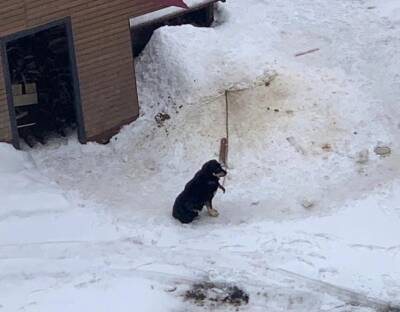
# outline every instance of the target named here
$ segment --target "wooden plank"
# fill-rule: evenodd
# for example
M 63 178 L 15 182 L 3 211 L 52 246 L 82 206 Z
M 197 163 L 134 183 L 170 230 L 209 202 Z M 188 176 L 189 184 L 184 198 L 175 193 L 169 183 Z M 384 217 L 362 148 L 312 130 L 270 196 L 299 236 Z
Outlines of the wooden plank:
M 106 83 L 101 84 L 102 88 L 94 89 L 90 90 L 82 89 L 82 98 L 87 100 L 85 103 L 85 107 L 89 108 L 93 106 L 100 106 L 98 99 L 108 99 L 121 96 L 121 95 L 127 93 L 123 90 L 128 90 L 131 88 L 132 84 L 130 79 L 123 79 L 123 75 L 113 80 L 109 80 L 106 85 Z M 119 105 L 115 107 L 118 109 Z
M 107 130 L 121 124 L 122 123 L 126 123 L 127 120 L 132 120 L 137 117 L 139 112 L 137 104 L 132 94 L 130 97 L 132 101 L 127 102 L 127 100 L 122 99 L 109 100 L 106 106 L 111 108 L 118 105 L 118 112 L 114 111 L 114 112 L 109 109 L 97 111 L 90 112 L 88 113 L 89 119 L 87 119 L 88 132 L 92 134 L 92 135 L 96 135 L 96 132 L 103 132 L 99 129 Z
M 1 112 L 0 115 L 0 128 L 1 130 L 2 128 L 3 132 L 7 132 L 4 130 L 9 130 L 10 128 L 10 123 L 9 116 L 8 112 Z M 2 138 L 0 138 L 0 141 L 2 141 Z
M 67 10 L 64 11 L 51 13 L 46 14 L 39 18 L 32 19 L 27 17 L 26 22 L 27 28 L 31 28 L 47 24 L 51 22 L 52 22 L 63 19 L 70 16 L 70 12 Z
M 58 13 L 71 10 L 72 7 L 78 6 L 82 6 L 87 5 L 89 1 L 85 0 L 72 0 L 68 1 L 64 0 L 49 0 L 33 1 L 25 0 L 26 4 L 26 9 L 28 17 L 30 16 L 31 19 L 36 19 L 40 18 L 44 16 L 43 14 L 51 14 Z
M 107 42 L 118 39 L 118 40 L 126 42 L 126 41 L 131 42 L 131 36 L 128 28 L 124 26 L 119 25 L 111 24 L 109 29 L 104 32 L 96 32 L 91 35 L 83 30 L 78 33 L 74 36 L 76 44 L 76 46 L 84 46 L 86 47 L 94 45 L 107 45 Z
M 16 16 L 20 16 L 22 15 L 24 19 L 25 17 L 25 8 L 19 4 L 18 6 L 6 7 L 1 7 L 0 5 L 0 22 L 3 23 L 7 23 L 8 20 L 15 17 Z
M 118 103 L 120 107 L 120 109 L 112 111 L 106 112 L 105 113 L 105 117 L 111 120 L 117 121 L 121 121 L 126 120 L 128 116 L 132 117 L 138 115 L 139 111 L 138 106 L 133 100 L 133 94 L 128 97 L 132 99 L 132 101 L 126 101 Z M 121 100 L 123 100 L 122 97 Z
M 11 128 L 9 118 L 8 110 L 6 111 L 4 111 L 0 112 L 0 141 L 7 142 L 11 141 L 12 137 L 11 136 Z
M 128 28 L 129 30 L 129 19 L 119 15 L 113 15 L 108 18 L 104 18 L 101 16 L 96 17 L 93 21 L 92 23 L 86 24 L 82 24 L 80 19 L 78 19 L 74 17 L 74 30 L 95 33 L 99 31 L 99 28 L 104 30 L 103 31 L 109 29 L 107 28 L 112 26 L 114 29 L 115 27 Z
M 19 22 L 25 22 L 25 15 L 23 11 L 22 13 L 16 14 L 18 15 L 9 16 L 6 18 L 0 19 L 0 29 L 6 28 L 4 29 L 9 29 L 9 25 L 12 24 Z
M 112 112 L 111 113 L 110 117 L 115 120 L 122 120 L 126 119 L 127 114 L 128 111 L 131 116 L 135 116 L 138 115 L 139 111 L 138 105 L 137 105 L 136 101 L 133 100 L 134 96 L 134 94 L 130 94 L 127 98 L 131 98 L 132 100 L 133 101 L 126 102 L 126 99 L 125 101 L 123 109 L 119 109 Z
M 95 116 L 92 120 L 92 124 L 96 124 L 98 122 L 104 123 L 104 120 L 124 120 L 128 116 L 136 116 L 139 110 L 137 104 L 134 100 L 133 101 L 134 97 L 132 93 L 129 97 L 132 100 L 127 102 L 125 99 L 120 96 L 116 97 L 111 97 L 107 99 L 102 99 L 103 106 L 94 106 L 89 110 L 85 113 L 91 116 Z M 116 105 L 119 109 L 115 109 Z
M 0 97 L 0 112 L 8 112 L 7 99 L 4 95 L 3 97 Z
M 100 63 L 95 63 L 89 66 L 89 65 L 84 66 L 79 66 L 79 74 L 82 79 L 89 78 L 94 75 L 98 76 L 107 72 L 112 72 L 120 70 L 129 70 L 129 72 L 134 72 L 134 68 L 133 59 L 130 55 L 121 55 L 118 57 L 112 58 L 108 60 L 104 61 Z
M 79 10 L 76 8 L 72 11 L 74 16 L 78 19 L 84 18 L 88 16 L 95 16 L 107 13 L 111 13 L 117 10 L 127 7 L 134 7 L 133 2 L 135 1 L 119 0 L 108 1 L 100 0 L 95 0 L 90 2 L 90 5 L 86 6 L 86 7 Z
M 98 40 L 107 36 L 110 36 L 124 31 L 125 27 L 119 24 L 112 24 L 110 25 L 98 25 L 98 26 L 97 30 L 96 28 L 91 30 L 83 29 L 78 29 L 73 26 L 73 30 L 75 41 L 75 45 L 78 46 L 83 43 L 87 43 L 89 42 Z
M 57 6 L 61 5 L 67 1 L 63 0 L 23 0 L 28 9 L 29 8 L 34 7 L 41 6 L 44 8 L 48 6 L 46 5 L 53 4 Z M 88 1 L 86 0 L 81 0 L 84 1 Z
M 3 17 L 4 17 L 4 15 L 10 14 L 10 12 L 16 11 L 22 8 L 23 10 L 24 8 L 24 3 L 20 1 L 6 1 L 2 0 L 1 2 L 0 11 L 0 16 Z
M 116 134 L 117 134 L 122 127 L 123 126 L 136 120 L 138 116 L 138 114 L 135 115 L 130 117 L 131 118 L 126 118 L 126 117 L 117 124 L 114 126 L 104 131 L 94 135 L 88 136 L 89 141 L 95 141 L 100 143 L 104 143 L 107 139 L 109 139 Z M 131 115 L 130 113 L 128 116 Z
M 3 116 L 1 117 L 0 118 L 3 118 L 3 120 L 7 119 L 7 121 L 9 117 L 8 112 L 8 107 L 6 99 L 1 99 L 0 102 L 0 116 Z
M 79 76 L 82 79 L 89 79 L 89 78 L 93 79 L 93 77 L 100 78 L 96 76 L 103 74 L 107 74 L 107 73 L 111 74 L 115 72 L 119 70 L 117 69 L 124 68 L 119 65 L 123 62 L 126 66 L 132 63 L 124 58 L 117 58 L 112 55 L 106 55 L 101 62 L 92 63 L 90 64 L 80 65 Z
M 0 128 L 4 128 L 3 129 L 10 127 L 10 122 L 8 109 L 5 109 L 0 111 Z
M 118 55 L 127 57 L 132 55 L 131 50 L 131 46 L 129 41 L 124 42 L 114 42 L 114 45 L 107 45 L 105 46 L 100 44 L 97 46 L 88 47 L 87 49 L 80 49 L 77 53 L 77 58 L 80 64 L 86 64 L 87 61 L 91 62 L 91 61 L 101 57 L 105 55 L 114 55 L 118 57 Z
M 58 15 L 63 14 L 66 10 L 70 14 L 78 17 L 82 16 L 84 19 L 94 13 L 104 14 L 109 12 L 111 13 L 124 7 L 128 8 L 135 9 L 134 0 L 115 0 L 111 1 L 103 0 L 90 0 L 92 1 L 85 0 L 57 1 L 43 0 L 39 2 L 27 2 L 27 12 L 30 19 L 41 19 L 45 16 L 42 14 L 54 14 Z
M 126 70 L 129 63 L 131 63 L 129 59 L 121 57 L 111 61 L 100 63 L 102 64 L 94 64 L 90 67 L 86 67 L 82 68 L 80 65 L 79 70 L 79 76 L 81 80 L 88 79 L 93 79 L 93 76 L 97 77 L 103 75 L 107 73 L 117 72 L 120 68 Z
M 156 11 L 167 7 L 168 6 L 146 2 L 146 0 L 143 0 L 145 1 L 135 3 L 135 10 L 134 15 L 131 16 L 131 18 L 149 13 L 153 11 Z
M 0 28 L 0 37 L 5 36 L 19 32 L 26 29 L 26 27 L 25 20 L 19 20 L 19 21 L 8 24 Z
M 118 94 L 123 91 L 124 88 L 128 88 L 134 87 L 133 79 L 135 78 L 126 73 L 121 73 L 115 75 L 107 80 L 106 79 L 96 85 L 92 85 L 88 84 L 82 86 L 81 91 L 82 98 L 87 98 L 90 102 L 90 99 L 96 96 L 100 96 L 105 97 L 111 94 Z
M 27 23 L 29 26 L 33 26 L 42 24 L 68 16 L 73 16 L 75 22 L 77 22 L 79 28 L 86 26 L 90 29 L 96 28 L 97 24 L 101 22 L 103 25 L 107 23 L 112 23 L 113 19 L 124 21 L 126 18 L 126 24 L 129 25 L 128 19 L 135 7 L 128 0 L 115 0 L 111 2 L 103 0 L 99 0 L 90 2 L 79 0 L 75 0 L 67 5 L 55 6 L 52 8 L 48 8 L 38 7 L 36 12 L 33 8 L 28 9 L 27 18 Z M 95 3 L 99 3 L 96 7 Z
M 126 115 L 122 117 L 113 116 L 110 118 L 103 118 L 106 116 L 101 116 L 102 118 L 103 119 L 93 120 L 88 121 L 89 126 L 88 127 L 91 134 L 92 135 L 88 135 L 88 137 L 95 136 L 110 129 L 114 128 L 117 126 L 119 127 L 125 124 L 126 124 L 127 120 L 131 120 L 135 119 L 136 116 L 137 118 L 138 113 L 133 110 L 131 111 L 127 111 Z
M 107 112 L 109 111 L 111 106 L 116 105 L 119 109 L 123 109 L 121 106 L 121 97 L 119 94 L 113 93 L 115 94 L 108 94 L 105 96 L 96 96 L 92 97 L 92 101 L 91 102 L 87 102 L 85 106 L 85 112 L 90 115 L 94 115 L 101 116 L 101 115 L 104 111 Z
M 132 10 L 130 7 L 124 7 L 120 8 L 114 8 L 114 10 L 110 12 L 99 11 L 88 14 L 86 16 L 80 17 L 74 14 L 75 21 L 76 19 L 75 26 L 78 28 L 92 29 L 95 25 L 99 23 L 104 24 L 108 24 L 113 23 L 116 21 L 120 23 L 122 22 L 129 26 L 129 17 Z
M 131 61 L 124 59 L 120 59 L 122 60 L 118 60 L 113 64 L 112 62 L 105 65 L 99 66 L 94 66 L 93 68 L 89 69 L 81 69 L 79 73 L 80 80 L 84 81 L 84 80 L 88 79 L 89 80 L 93 80 L 93 77 L 97 77 L 103 75 L 112 75 L 112 73 L 121 71 L 125 70 L 130 73 L 132 72 L 133 74 L 133 64 Z
M 87 79 L 89 80 L 93 80 L 93 76 L 99 78 L 103 75 L 107 75 L 107 74 L 111 75 L 117 72 L 123 72 L 125 71 L 133 74 L 133 62 L 126 58 L 119 58 L 114 61 L 100 64 L 95 64 L 90 68 L 80 68 L 79 72 L 79 76 L 82 81 Z
M 9 117 L 8 105 L 6 92 L 5 87 L 3 74 L 3 70 L 1 56 L 0 57 L 0 141 L 10 141 L 11 139 L 11 131 Z
M 102 29 L 104 31 L 109 31 L 111 26 L 113 29 L 118 28 L 130 32 L 130 26 L 128 17 L 123 15 L 117 15 L 107 19 L 103 19 L 102 17 L 98 17 L 93 23 L 86 25 L 81 25 L 75 21 L 74 30 L 82 33 L 83 31 L 88 36 L 92 36 L 99 32 L 99 29 Z
M 118 45 L 118 46 L 122 43 L 128 44 L 127 45 L 127 46 L 131 47 L 130 36 L 124 33 L 118 33 L 113 35 L 105 37 L 95 41 L 91 41 L 86 44 L 82 44 L 76 52 L 77 56 L 82 57 L 89 54 L 96 53 L 97 51 L 106 53 L 109 48 Z
M 0 98 L 2 98 L 6 96 L 5 83 L 4 81 L 0 80 Z M 2 71 L 0 72 L 0 76 L 3 76 Z M 1 71 L 1 67 L 0 69 Z
M 90 107 L 94 99 L 101 98 L 106 98 L 110 96 L 120 96 L 120 95 L 124 88 L 133 88 L 134 86 L 131 77 L 127 76 L 124 80 L 124 75 L 120 75 L 114 78 L 110 78 L 109 81 L 104 81 L 94 86 L 88 86 L 82 87 L 81 96 L 85 103 L 85 107 Z M 97 100 L 94 102 L 97 103 Z
M 79 48 L 83 47 L 83 48 L 95 45 L 99 46 L 99 45 L 103 44 L 105 40 L 110 40 L 114 37 L 117 37 L 121 35 L 121 34 L 125 32 L 119 28 L 116 28 L 112 30 L 111 29 L 101 35 L 101 32 L 97 33 L 92 36 L 90 36 L 86 33 L 81 36 L 75 36 L 75 47 Z
M 108 114 L 108 118 L 110 115 L 110 111 L 112 106 L 116 106 L 116 104 L 120 110 L 121 108 L 120 104 L 121 102 L 121 98 L 120 94 L 110 94 L 106 96 L 103 96 L 93 97 L 94 102 L 93 100 L 89 105 L 86 106 L 86 112 L 90 114 L 94 114 L 98 116 L 101 116 L 101 114 Z
M 122 59 L 128 60 L 132 56 L 130 49 L 124 49 L 121 51 L 117 50 L 104 55 L 97 56 L 92 58 L 86 58 L 82 60 L 77 58 L 79 68 L 81 73 L 85 71 L 91 70 L 100 67 L 111 69 L 115 67 L 115 63 L 119 60 L 124 60 Z
M 101 99 L 101 101 L 105 100 L 107 98 L 114 97 L 118 97 L 120 92 L 120 87 L 114 85 L 120 81 L 112 81 L 112 85 L 111 83 L 107 85 L 104 84 L 100 85 L 104 88 L 94 88 L 94 87 L 89 90 L 89 88 L 86 88 L 82 89 L 82 99 L 86 100 L 85 103 L 85 107 L 88 108 L 92 107 L 93 105 L 96 106 L 100 105 L 99 103 L 99 99 Z

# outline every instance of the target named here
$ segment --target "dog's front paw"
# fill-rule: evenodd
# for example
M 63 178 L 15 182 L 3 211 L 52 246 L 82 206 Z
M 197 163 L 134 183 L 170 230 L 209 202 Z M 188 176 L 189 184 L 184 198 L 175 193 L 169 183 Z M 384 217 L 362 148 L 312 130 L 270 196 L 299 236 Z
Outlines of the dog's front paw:
M 208 214 L 212 217 L 217 217 L 219 216 L 219 212 L 217 210 L 213 209 L 208 209 Z

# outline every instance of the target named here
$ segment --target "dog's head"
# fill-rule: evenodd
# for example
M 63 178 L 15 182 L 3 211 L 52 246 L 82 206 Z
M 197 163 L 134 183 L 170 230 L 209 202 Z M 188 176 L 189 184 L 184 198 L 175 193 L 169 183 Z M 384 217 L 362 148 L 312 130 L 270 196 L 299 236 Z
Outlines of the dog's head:
M 216 177 L 219 178 L 226 176 L 227 172 L 223 169 L 220 163 L 216 160 L 210 160 L 203 165 L 202 170 L 204 172 L 208 174 Z

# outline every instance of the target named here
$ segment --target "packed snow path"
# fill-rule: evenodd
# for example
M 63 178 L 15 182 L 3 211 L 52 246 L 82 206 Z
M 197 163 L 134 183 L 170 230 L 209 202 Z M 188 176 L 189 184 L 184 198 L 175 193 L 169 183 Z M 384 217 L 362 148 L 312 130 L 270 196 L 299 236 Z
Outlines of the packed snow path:
M 2 205 L 0 216 L 0 311 L 133 311 L 182 311 L 209 310 L 211 306 L 199 307 L 183 300 L 183 293 L 193 283 L 203 280 L 237 284 L 250 292 L 250 302 L 243 311 L 376 311 L 378 306 L 357 307 L 342 293 L 284 273 L 288 271 L 344 288 L 400 305 L 400 200 L 399 111 L 397 107 L 400 96 L 400 4 L 396 1 L 291 1 L 231 0 L 219 9 L 217 25 L 211 29 L 199 29 L 189 26 L 159 29 L 136 64 L 143 117 L 123 130 L 108 146 L 79 145 L 73 137 L 63 141 L 55 140 L 48 146 L 25 153 L 14 152 L 9 146 L 0 145 Z M 219 139 L 225 135 L 225 103 L 222 94 L 226 88 L 250 88 L 229 94 L 230 138 L 230 170 L 226 195 L 217 194 L 216 205 L 222 215 L 215 219 L 204 216 L 194 224 L 183 227 L 170 217 L 173 199 L 203 162 L 217 155 Z M 384 158 L 373 152 L 377 146 L 390 146 L 391 154 Z M 153 118 L 160 111 L 172 117 L 158 127 Z M 320 50 L 297 58 L 293 55 L 314 48 Z M 267 86 L 255 86 L 261 80 L 271 81 Z M 219 312 L 230 308 L 223 305 L 213 308 Z

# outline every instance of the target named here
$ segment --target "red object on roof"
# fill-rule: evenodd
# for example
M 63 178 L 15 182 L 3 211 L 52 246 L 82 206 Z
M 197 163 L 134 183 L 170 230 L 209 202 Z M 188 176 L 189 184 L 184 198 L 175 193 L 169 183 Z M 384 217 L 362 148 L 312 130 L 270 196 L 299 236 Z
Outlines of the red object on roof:
M 168 6 L 174 6 L 183 8 L 188 9 L 188 7 L 183 0 L 158 0 L 158 2 L 162 5 L 167 7 Z

